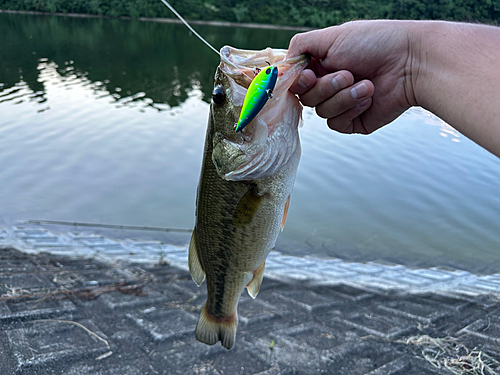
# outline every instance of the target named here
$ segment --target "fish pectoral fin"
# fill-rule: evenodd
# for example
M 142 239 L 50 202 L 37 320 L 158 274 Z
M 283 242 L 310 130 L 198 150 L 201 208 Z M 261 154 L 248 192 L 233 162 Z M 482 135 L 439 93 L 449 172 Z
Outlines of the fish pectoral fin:
M 255 299 L 260 290 L 261 285 L 262 283 L 265 266 L 265 260 L 253 273 L 253 278 L 250 282 L 246 287 L 247 287 L 248 294 L 253 298 Z
M 235 342 L 238 320 L 236 310 L 232 316 L 217 319 L 209 313 L 207 312 L 206 305 L 204 305 L 201 311 L 199 319 L 195 331 L 196 340 L 209 345 L 213 345 L 219 341 L 227 350 L 231 349 Z
M 290 195 L 289 195 L 286 202 L 284 207 L 284 211 L 281 223 L 281 230 L 282 232 L 286 223 L 289 206 L 290 200 Z
M 205 278 L 205 273 L 202 268 L 199 258 L 199 254 L 197 245 L 196 234 L 196 228 L 194 228 L 189 247 L 188 261 L 190 274 L 195 283 L 199 286 L 202 284 Z
M 239 226 L 249 225 L 252 221 L 254 216 L 258 209 L 265 194 L 261 195 L 258 194 L 256 186 L 251 187 L 241 199 L 237 206 L 233 217 L 233 221 L 234 225 Z

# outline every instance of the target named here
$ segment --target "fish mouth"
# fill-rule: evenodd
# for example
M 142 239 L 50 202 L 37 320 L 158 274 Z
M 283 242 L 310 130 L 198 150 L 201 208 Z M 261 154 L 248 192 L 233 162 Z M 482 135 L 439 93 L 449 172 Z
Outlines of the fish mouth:
M 254 68 L 262 69 L 270 65 L 278 67 L 279 77 L 277 87 L 285 85 L 287 91 L 294 81 L 288 82 L 283 77 L 291 76 L 295 77 L 306 67 L 310 60 L 310 56 L 305 54 L 286 59 L 287 49 L 277 49 L 267 48 L 259 51 L 239 49 L 229 46 L 223 46 L 220 51 L 221 62 L 220 66 L 223 72 L 232 78 L 242 87 L 247 88 L 254 77 Z
M 273 133 L 276 122 L 270 119 L 277 116 L 269 113 L 279 108 L 278 104 L 288 95 L 290 95 L 289 89 L 310 61 L 310 56 L 305 54 L 287 59 L 286 56 L 288 51 L 285 49 L 274 49 L 268 48 L 258 51 L 238 49 L 230 46 L 225 46 L 220 49 L 221 62 L 219 66 L 220 70 L 228 77 L 230 86 L 229 94 L 231 101 L 239 112 L 243 103 L 247 89 L 255 75 L 254 68 L 262 69 L 270 65 L 274 66 L 278 68 L 278 76 L 276 84 L 272 93 L 274 98 L 268 101 L 257 117 L 263 119 L 267 126 L 269 131 Z M 253 127 L 248 127 L 245 137 L 248 133 L 250 139 L 252 131 L 248 131 Z M 267 112 L 268 116 L 264 116 Z
M 222 139 L 214 140 L 213 160 L 219 175 L 226 180 L 247 180 L 263 178 L 273 175 L 283 168 L 294 155 L 300 155 L 300 143 L 298 135 L 298 128 L 301 123 L 302 107 L 297 97 L 288 90 L 309 62 L 309 57 L 305 54 L 286 60 L 287 50 L 266 48 L 260 51 L 242 50 L 225 45 L 220 52 L 221 56 L 220 71 L 228 78 L 229 88 L 226 92 L 233 105 L 231 110 L 235 112 L 234 119 L 238 117 L 248 87 L 254 77 L 254 68 L 262 69 L 270 65 L 278 67 L 278 76 L 273 95 L 253 120 L 243 129 L 242 133 L 226 133 Z M 242 138 L 240 142 L 233 140 L 236 135 Z

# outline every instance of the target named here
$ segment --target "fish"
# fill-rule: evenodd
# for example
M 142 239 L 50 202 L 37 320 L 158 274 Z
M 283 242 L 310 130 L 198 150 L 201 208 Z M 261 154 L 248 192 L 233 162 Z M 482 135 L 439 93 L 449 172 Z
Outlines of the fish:
M 308 56 L 303 55 L 290 59 L 286 59 L 287 50 L 267 48 L 259 51 L 244 50 L 225 46 L 220 51 L 221 60 L 215 75 L 201 170 L 196 199 L 195 225 L 189 246 L 188 264 L 192 278 L 199 287 L 206 278 L 207 300 L 201 310 L 195 332 L 196 340 L 212 346 L 220 341 L 227 350 L 231 349 L 235 342 L 238 323 L 237 306 L 244 287 L 253 299 L 259 292 L 263 277 L 266 257 L 274 247 L 278 236 L 286 222 L 289 204 L 301 153 L 298 129 L 302 121 L 302 106 L 297 97 L 288 90 L 309 62 Z M 269 64 L 278 68 L 279 73 L 272 97 L 247 126 L 239 132 L 235 132 L 234 125 L 238 119 L 255 68 L 263 69 Z

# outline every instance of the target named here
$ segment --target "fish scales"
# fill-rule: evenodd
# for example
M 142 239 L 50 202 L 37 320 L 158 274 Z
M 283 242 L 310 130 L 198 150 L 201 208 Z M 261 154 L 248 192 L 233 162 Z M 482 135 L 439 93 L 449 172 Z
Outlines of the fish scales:
M 237 326 L 237 304 L 242 291 L 246 286 L 250 295 L 255 298 L 260 288 L 266 257 L 273 248 L 286 218 L 287 202 L 291 193 L 300 157 L 300 144 L 297 130 L 301 117 L 301 108 L 297 99 L 287 90 L 307 63 L 307 59 L 303 57 L 290 63 L 283 62 L 281 68 L 283 73 L 276 84 L 275 95 L 253 121 L 243 130 L 244 136 L 234 131 L 234 124 L 238 118 L 246 89 L 250 83 L 245 70 L 251 72 L 255 65 L 267 65 L 266 61 L 279 64 L 286 54 L 285 50 L 242 51 L 225 46 L 221 51 L 222 60 L 216 72 L 214 86 L 214 95 L 211 105 L 196 204 L 196 222 L 189 250 L 189 264 L 191 275 L 199 286 L 206 277 L 207 289 L 207 300 L 202 309 L 196 329 L 196 338 L 200 341 L 212 345 L 219 341 L 229 350 L 234 344 Z

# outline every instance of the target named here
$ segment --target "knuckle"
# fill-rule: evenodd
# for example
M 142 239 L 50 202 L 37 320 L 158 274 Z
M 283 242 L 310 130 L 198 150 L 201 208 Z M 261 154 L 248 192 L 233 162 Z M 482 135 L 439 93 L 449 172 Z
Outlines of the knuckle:
M 315 107 L 315 111 L 318 116 L 322 118 L 328 118 L 332 116 L 331 111 L 328 105 L 325 104 L 327 103 L 322 103 Z
M 350 93 L 350 88 L 348 88 L 341 91 L 336 95 L 335 94 L 335 99 L 338 107 L 342 108 L 345 110 L 349 109 L 355 106 L 356 104 L 355 100 L 352 97 Z
M 313 107 L 316 103 L 312 100 L 311 96 L 306 94 L 302 94 L 304 95 L 299 95 L 300 100 L 302 104 L 309 107 Z
M 295 34 L 291 39 L 289 45 L 290 48 L 295 46 L 295 43 L 296 45 L 300 34 Z

